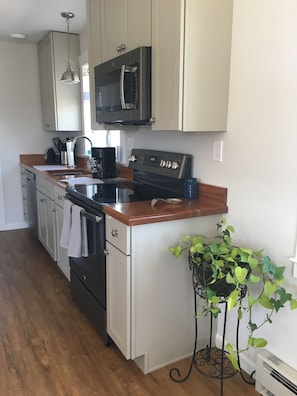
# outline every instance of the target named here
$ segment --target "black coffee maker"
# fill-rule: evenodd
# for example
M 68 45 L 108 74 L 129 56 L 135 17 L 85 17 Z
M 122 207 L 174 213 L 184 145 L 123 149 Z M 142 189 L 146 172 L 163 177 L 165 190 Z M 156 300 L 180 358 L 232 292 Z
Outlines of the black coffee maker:
M 105 148 L 92 147 L 91 151 L 93 162 L 92 177 L 102 179 L 108 179 L 117 177 L 117 173 L 115 155 L 115 147 L 103 147 Z

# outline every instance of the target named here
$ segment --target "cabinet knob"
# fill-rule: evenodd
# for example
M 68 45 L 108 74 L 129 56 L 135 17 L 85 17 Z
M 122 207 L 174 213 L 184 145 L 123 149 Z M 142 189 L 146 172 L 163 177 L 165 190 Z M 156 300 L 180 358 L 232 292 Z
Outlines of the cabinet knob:
M 83 274 L 82 277 L 85 282 L 87 280 L 87 276 Z
M 109 253 L 110 252 L 106 249 L 104 249 L 104 254 L 107 256 Z
M 112 229 L 111 234 L 113 237 L 117 237 L 118 235 L 118 230 L 116 229 Z
M 122 43 L 122 45 L 121 43 L 118 47 L 117 45 L 117 52 L 120 52 L 126 49 L 126 45 Z

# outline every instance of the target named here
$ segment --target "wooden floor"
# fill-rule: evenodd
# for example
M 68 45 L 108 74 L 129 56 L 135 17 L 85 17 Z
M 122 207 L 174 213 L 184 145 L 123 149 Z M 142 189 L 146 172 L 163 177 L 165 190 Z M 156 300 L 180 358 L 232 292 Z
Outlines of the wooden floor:
M 194 370 L 188 380 L 183 383 L 175 383 L 169 377 L 170 366 L 145 376 L 132 361 L 126 361 L 114 344 L 107 348 L 87 320 L 72 301 L 68 283 L 55 264 L 38 242 L 31 237 L 27 230 L 17 230 L 0 232 L 0 396 L 123 396 L 127 395 L 140 396 L 185 395 L 220 396 L 219 380 L 211 380 Z M 224 396 L 251 395 L 259 395 L 253 387 L 244 383 L 238 373 L 235 377 L 224 381 Z M 182 376 L 188 370 L 190 359 L 175 364 L 181 370 Z

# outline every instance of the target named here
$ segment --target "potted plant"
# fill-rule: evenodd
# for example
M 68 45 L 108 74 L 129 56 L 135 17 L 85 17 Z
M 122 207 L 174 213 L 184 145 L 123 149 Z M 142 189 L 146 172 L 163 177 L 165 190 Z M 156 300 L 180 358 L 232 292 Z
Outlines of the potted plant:
M 217 224 L 217 235 L 210 241 L 202 235 L 185 235 L 177 245 L 168 249 L 178 259 L 185 251 L 188 255 L 188 259 L 193 275 L 194 287 L 199 284 L 199 295 L 204 301 L 203 305 L 198 303 L 198 316 L 210 314 L 217 318 L 221 311 L 221 303 L 225 302 L 229 311 L 237 309 L 238 317 L 240 321 L 246 313 L 248 317 L 248 340 L 244 349 L 239 350 L 229 343 L 226 346 L 227 356 L 235 368 L 239 370 L 238 354 L 252 347 L 266 347 L 267 339 L 255 337 L 254 333 L 266 323 L 271 323 L 273 314 L 277 312 L 289 302 L 291 310 L 297 308 L 297 300 L 283 287 L 285 267 L 276 265 L 268 256 L 263 254 L 263 250 L 255 251 L 250 248 L 235 246 L 232 241 L 232 235 L 234 228 L 230 225 L 226 225 L 226 218 L 221 218 Z M 257 304 L 267 312 L 260 324 L 254 320 L 253 311 Z

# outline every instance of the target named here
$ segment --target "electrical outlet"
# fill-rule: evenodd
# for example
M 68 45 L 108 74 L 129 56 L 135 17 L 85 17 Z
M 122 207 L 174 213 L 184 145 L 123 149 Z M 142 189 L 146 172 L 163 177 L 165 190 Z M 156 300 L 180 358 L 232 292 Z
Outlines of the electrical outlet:
M 127 148 L 129 152 L 134 148 L 134 138 L 128 138 L 127 141 Z
M 220 141 L 214 141 L 213 144 L 213 161 L 220 162 L 224 161 L 223 160 L 223 142 L 222 140 Z

